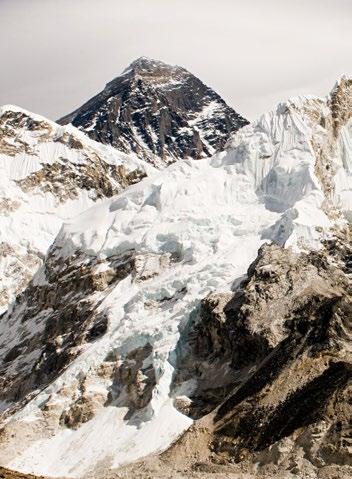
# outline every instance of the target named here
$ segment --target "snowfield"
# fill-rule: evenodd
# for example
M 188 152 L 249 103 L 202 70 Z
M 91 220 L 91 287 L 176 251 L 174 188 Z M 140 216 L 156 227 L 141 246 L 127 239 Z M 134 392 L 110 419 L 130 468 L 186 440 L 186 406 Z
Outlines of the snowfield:
M 82 262 L 89 258 L 98 259 L 100 271 L 109 270 L 112 258 L 132 251 L 136 258 L 138 278 L 130 274 L 111 289 L 94 293 L 96 310 L 109 316 L 108 330 L 101 338 L 84 346 L 81 353 L 56 380 L 7 420 L 7 427 L 28 432 L 28 439 L 14 449 L 15 439 L 11 439 L 0 455 L 1 464 L 20 471 L 55 477 L 81 477 L 101 467 L 117 467 L 151 453 L 166 449 L 193 421 L 174 408 L 174 398 L 188 395 L 194 386 L 191 380 L 175 390 L 172 385 L 177 349 L 191 316 L 196 314 L 200 300 L 213 291 L 232 291 L 236 280 L 245 274 L 263 242 L 270 241 L 297 249 L 317 247 L 322 236 L 329 234 L 329 229 L 345 222 L 351 211 L 352 164 L 351 147 L 351 121 L 341 128 L 333 154 L 329 156 L 329 181 L 322 182 L 317 165 L 321 153 L 332 140 L 329 132 L 319 120 L 331 115 L 326 100 L 313 97 L 302 97 L 280 105 L 275 111 L 265 114 L 256 122 L 243 128 L 234 135 L 225 151 L 209 159 L 180 161 L 128 188 L 119 195 L 101 202 L 65 223 L 51 248 L 51 253 L 59 264 L 78 252 Z M 147 344 L 152 344 L 152 352 L 146 360 L 154 368 L 156 383 L 149 404 L 126 418 L 128 410 L 118 397 L 115 402 L 97 410 L 93 418 L 76 429 L 59 426 L 48 426 L 41 407 L 48 401 L 61 411 L 69 406 L 71 399 L 61 391 L 74 389 L 79 376 L 89 377 L 88 390 L 95 394 L 107 394 L 112 381 L 101 379 L 96 372 L 112 351 L 121 355 Z M 42 269 L 33 280 L 45 283 L 45 274 Z M 13 324 L 9 335 L 15 334 L 18 324 Z M 90 199 L 82 196 L 79 201 L 88 205 Z M 35 325 L 45 324 L 45 313 Z
M 5 311 L 14 298 L 26 285 L 40 264 L 42 259 L 56 236 L 63 222 L 78 214 L 93 205 L 107 194 L 96 189 L 83 186 L 90 180 L 85 169 L 94 166 L 99 174 L 98 163 L 102 164 L 107 171 L 106 178 L 117 192 L 124 189 L 108 170 L 123 165 L 129 172 L 139 170 L 151 175 L 155 169 L 133 155 L 127 155 L 114 149 L 91 140 L 72 125 L 61 126 L 41 116 L 12 105 L 7 105 L 0 108 L 0 123 L 2 130 L 0 151 L 0 313 Z M 49 176 L 54 167 L 58 169 L 57 176 Z

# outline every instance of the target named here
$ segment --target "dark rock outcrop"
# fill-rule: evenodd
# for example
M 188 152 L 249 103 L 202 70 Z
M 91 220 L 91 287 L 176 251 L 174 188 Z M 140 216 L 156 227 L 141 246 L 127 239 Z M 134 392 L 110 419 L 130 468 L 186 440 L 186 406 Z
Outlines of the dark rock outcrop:
M 230 135 L 249 122 L 238 114 L 222 100 L 220 96 L 185 69 L 177 66 L 171 66 L 161 62 L 142 57 L 133 62 L 122 74 L 106 85 L 105 89 L 74 112 L 60 119 L 57 123 L 64 124 L 71 123 L 88 134 L 94 140 L 111 145 L 127 153 L 134 152 L 141 158 L 157 165 L 169 163 L 181 158 L 190 158 L 197 159 L 209 156 L 223 148 Z
M 188 332 L 185 351 L 181 354 L 174 382 L 175 386 L 192 377 L 196 379 L 197 385 L 190 397 L 191 403 L 184 412 L 198 418 L 213 410 L 213 435 L 212 448 L 217 457 L 234 462 L 257 463 L 264 467 L 271 463 L 285 470 L 303 471 L 302 461 L 308 461 L 312 468 L 335 466 L 351 467 L 352 427 L 351 421 L 352 411 L 351 397 L 352 389 L 352 331 L 351 324 L 352 310 L 351 253 L 350 230 L 346 229 L 325 242 L 322 250 L 298 254 L 275 245 L 264 245 L 259 251 L 258 257 L 248 270 L 248 275 L 235 295 L 213 293 L 203 300 L 199 313 Z
M 0 350 L 7 351 L 1 370 L 1 380 L 2 392 L 0 396 L 19 401 L 35 389 L 44 387 L 55 378 L 79 355 L 83 344 L 97 340 L 106 333 L 108 326 L 108 317 L 103 313 L 98 311 L 99 304 L 93 303 L 92 296 L 97 292 L 108 294 L 111 288 L 133 271 L 133 251 L 121 256 L 112 257 L 108 267 L 102 272 L 95 272 L 100 263 L 93 260 L 85 264 L 80 264 L 81 258 L 78 252 L 74 253 L 64 266 L 56 257 L 54 252 L 50 250 L 42 273 L 46 279 L 45 284 L 37 284 L 32 281 L 24 292 L 17 297 L 15 305 L 23 307 L 26 312 L 20 321 L 23 340 L 10 350 L 5 341 L 0 344 Z M 5 319 L 11 324 L 19 320 L 15 312 L 9 310 Z M 36 357 L 31 365 L 27 364 L 25 356 L 36 351 Z M 35 335 L 31 330 L 35 328 L 39 329 Z M 48 315 L 42 315 L 43 309 Z
M 121 358 L 119 363 L 114 372 L 112 390 L 115 384 L 118 389 L 120 395 L 123 391 L 125 399 L 124 403 L 129 409 L 131 414 L 136 410 L 141 409 L 148 405 L 152 397 L 153 389 L 156 384 L 155 372 L 152 359 L 153 348 L 150 343 L 146 343 L 144 346 L 136 348 L 131 351 L 123 358 Z

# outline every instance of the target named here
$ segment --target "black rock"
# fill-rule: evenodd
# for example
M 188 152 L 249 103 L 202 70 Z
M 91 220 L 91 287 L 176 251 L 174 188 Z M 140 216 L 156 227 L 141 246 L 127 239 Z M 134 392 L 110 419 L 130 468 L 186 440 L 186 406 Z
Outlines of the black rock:
M 127 153 L 134 152 L 141 158 L 158 166 L 183 158 L 198 159 L 209 156 L 223 149 L 230 135 L 249 123 L 224 102 L 220 96 L 184 68 L 177 66 L 172 66 L 143 57 L 133 62 L 122 74 L 106 85 L 105 89 L 74 112 L 57 121 L 61 124 L 71 123 L 88 134 L 94 140 L 111 145 Z

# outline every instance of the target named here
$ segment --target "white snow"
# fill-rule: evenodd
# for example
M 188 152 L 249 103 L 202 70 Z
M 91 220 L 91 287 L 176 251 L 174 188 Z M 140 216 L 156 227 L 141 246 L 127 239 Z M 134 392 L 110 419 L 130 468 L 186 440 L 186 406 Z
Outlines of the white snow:
M 176 439 L 192 422 L 191 420 L 174 409 L 170 400 L 163 404 L 158 414 L 158 418 L 144 423 L 140 426 L 128 425 L 123 419 L 128 409 L 109 406 L 103 409 L 102 413 L 94 417 L 89 423 L 85 423 L 76 432 L 66 428 L 52 438 L 48 449 L 48 440 L 38 440 L 27 450 L 25 456 L 13 463 L 12 467 L 18 470 L 28 470 L 28 456 L 31 457 L 31 470 L 41 470 L 44 475 L 51 475 L 55 470 L 55 476 L 72 477 L 83 475 L 87 473 L 88 462 L 92 468 L 104 460 L 107 466 L 114 467 L 132 461 L 156 451 L 160 451 L 166 448 L 172 440 Z M 76 465 L 70 469 L 70 464 Z
M 71 125 L 61 126 L 45 118 L 12 105 L 0 106 L 0 117 L 8 113 L 21 113 L 27 117 L 43 124 L 40 130 L 32 130 L 9 123 L 16 140 L 9 135 L 11 141 L 17 148 L 17 153 L 13 156 L 0 153 L 0 242 L 10 245 L 14 252 L 6 256 L 0 255 L 0 291 L 6 291 L 9 295 L 9 300 L 0 306 L 0 314 L 21 290 L 20 284 L 24 269 L 30 277 L 38 267 L 38 264 L 29 264 L 27 255 L 32 252 L 43 257 L 53 241 L 63 222 L 74 216 L 100 201 L 89 190 L 81 189 L 77 197 L 61 202 L 49 191 L 45 192 L 39 188 L 25 192 L 16 181 L 27 178 L 31 173 L 41 170 L 45 164 L 51 165 L 55 162 L 61 162 L 63 157 L 70 165 L 87 164 L 87 154 L 91 159 L 96 155 L 109 165 L 125 165 L 128 171 L 139 169 L 152 176 L 155 168 L 132 155 L 127 155 L 107 146 L 95 142 Z M 82 149 L 74 149 L 59 141 L 65 134 L 70 134 L 84 145 Z M 14 211 L 1 210 L 2 199 L 15 201 Z M 30 151 L 19 151 L 23 142 L 30 146 Z M 49 136 L 43 140 L 37 139 L 47 131 Z M 4 138 L 8 138 L 5 131 Z
M 213 100 L 207 104 L 205 104 L 203 108 L 196 116 L 193 120 L 190 120 L 189 124 L 192 126 L 196 125 L 203 120 L 211 118 L 215 114 L 217 110 L 221 110 L 223 108 L 221 104 L 217 101 Z
M 335 187 L 334 198 L 336 205 L 342 210 L 350 222 L 352 219 L 352 193 L 351 195 L 352 187 L 352 119 L 350 119 L 348 123 L 341 128 L 339 140 L 339 154 L 337 155 L 336 162 Z
M 124 419 L 126 409 L 115 405 L 100 409 L 94 418 L 75 430 L 62 428 L 53 435 L 48 432 L 19 453 L 4 465 L 21 471 L 52 476 L 81 477 L 104 460 L 112 468 L 150 453 L 164 449 L 192 422 L 173 408 L 173 395 L 170 391 L 177 343 L 192 313 L 210 291 L 230 291 L 234 281 L 245 273 L 261 244 L 269 239 L 298 249 L 305 245 L 318 248 L 321 228 L 326 231 L 334 223 L 321 208 L 325 197 L 315 171 L 316 158 L 311 143 L 314 127 L 300 108 L 307 103 L 325 109 L 325 101 L 310 96 L 279 105 L 277 110 L 263 115 L 257 122 L 242 129 L 234 136 L 226 151 L 210 159 L 195 161 L 180 161 L 125 191 L 115 198 L 101 202 L 65 224 L 55 241 L 56 255 L 64 260 L 77 248 L 87 255 L 96 256 L 102 263 L 112 255 L 134 250 L 140 256 L 169 254 L 179 259 L 166 268 L 161 268 L 156 276 L 138 283 L 128 276 L 107 294 L 99 293 L 99 309 L 109 315 L 109 330 L 101 339 L 85 347 L 80 355 L 56 381 L 12 417 L 11 422 L 36 422 L 41 417 L 40 404 L 63 386 L 70 386 L 80 374 L 88 374 L 102 362 L 110 350 L 125 352 L 150 342 L 153 346 L 152 361 L 158 379 L 151 403 L 130 421 Z M 334 160 L 337 166 L 335 203 L 344 211 L 351 211 L 351 129 L 346 126 L 341 135 L 341 154 Z M 184 288 L 187 294 L 163 308 L 160 300 L 175 297 Z

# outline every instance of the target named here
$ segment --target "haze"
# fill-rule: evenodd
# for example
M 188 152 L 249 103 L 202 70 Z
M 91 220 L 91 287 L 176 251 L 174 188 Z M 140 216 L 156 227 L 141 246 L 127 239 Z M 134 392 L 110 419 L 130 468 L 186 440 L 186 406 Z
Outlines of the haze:
M 326 95 L 341 74 L 351 74 L 352 18 L 352 2 L 346 0 L 232 0 L 0 0 L 0 52 L 2 63 L 0 82 L 0 104 L 15 104 L 55 120 L 73 110 L 103 88 L 106 83 L 116 76 L 135 58 L 145 56 L 184 66 L 214 89 L 241 114 L 252 120 L 281 101 L 299 94 Z

